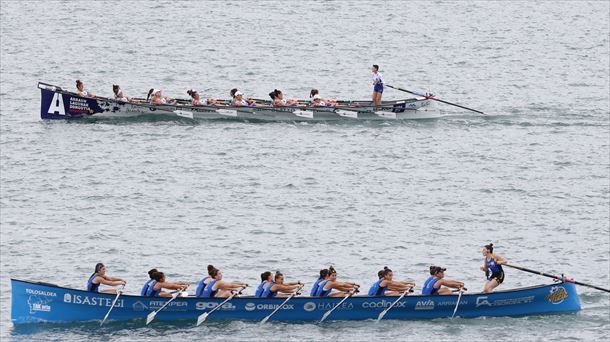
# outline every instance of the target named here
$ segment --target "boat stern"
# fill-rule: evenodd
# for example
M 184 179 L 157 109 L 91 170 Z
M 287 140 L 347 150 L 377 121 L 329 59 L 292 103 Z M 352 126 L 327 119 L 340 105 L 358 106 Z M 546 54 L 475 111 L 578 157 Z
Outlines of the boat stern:
M 38 87 L 41 91 L 41 101 L 40 114 L 42 119 L 57 119 L 78 118 L 102 112 L 104 111 L 99 105 L 97 100 L 93 98 L 88 98 L 80 97 L 64 91 L 59 87 L 45 83 L 39 82 Z

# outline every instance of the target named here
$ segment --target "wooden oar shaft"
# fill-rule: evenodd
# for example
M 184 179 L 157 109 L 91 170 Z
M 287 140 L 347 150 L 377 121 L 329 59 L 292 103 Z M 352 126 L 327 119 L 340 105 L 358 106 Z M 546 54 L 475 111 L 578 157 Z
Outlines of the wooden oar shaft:
M 538 271 L 533 270 L 515 265 L 505 264 L 503 265 L 505 266 L 517 269 L 523 271 L 543 276 L 562 281 L 567 282 L 573 283 L 577 285 L 584 286 L 596 289 L 602 291 L 610 293 L 610 289 L 607 289 L 590 284 L 584 283 L 567 278 Z
M 467 107 L 457 104 L 443 100 L 435 98 L 435 97 L 423 95 L 419 93 L 398 87 L 387 85 L 388 87 L 401 91 L 409 93 L 415 95 L 420 96 L 424 96 L 428 99 L 434 100 L 443 103 L 454 106 L 471 111 L 482 114 L 486 114 L 484 112 Z

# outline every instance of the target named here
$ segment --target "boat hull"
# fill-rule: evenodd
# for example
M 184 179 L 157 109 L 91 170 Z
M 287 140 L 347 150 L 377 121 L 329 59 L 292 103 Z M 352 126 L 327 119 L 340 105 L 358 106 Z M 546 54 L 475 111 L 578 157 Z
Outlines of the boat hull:
M 115 295 L 95 293 L 55 286 L 50 284 L 37 283 L 12 279 L 12 323 L 19 324 L 42 322 L 52 322 L 57 323 L 102 320 L 113 302 Z M 456 315 L 463 318 L 531 315 L 574 312 L 580 310 L 580 301 L 574 284 L 568 283 L 550 284 L 508 291 L 502 291 L 486 294 L 463 294 Z M 451 317 L 457 301 L 458 295 L 438 296 L 426 296 L 415 295 L 404 297 L 385 315 L 384 319 L 421 320 Z M 207 320 L 218 319 L 261 320 L 274 310 L 283 302 L 283 298 L 265 298 L 241 297 L 233 299 L 209 316 Z M 317 321 L 329 310 L 339 303 L 342 298 L 328 298 L 294 297 L 271 317 L 271 320 L 292 321 Z M 355 296 L 347 300 L 329 316 L 326 320 L 361 320 L 374 319 L 397 298 L 393 297 L 381 297 Z M 179 297 L 156 315 L 156 320 L 190 320 L 194 323 L 199 315 L 218 306 L 223 299 L 184 297 Z M 109 318 L 111 320 L 132 320 L 143 319 L 151 312 L 161 307 L 169 299 L 125 295 L 121 295 Z
M 174 105 L 154 105 L 147 103 L 135 103 L 118 101 L 113 99 L 98 97 L 94 98 L 82 97 L 49 84 L 39 83 L 38 87 L 41 91 L 41 119 L 58 119 L 107 118 L 152 117 L 162 116 L 186 118 L 200 120 L 216 120 L 220 119 L 266 121 L 328 121 L 385 120 L 433 119 L 441 116 L 439 111 L 432 104 L 430 100 L 425 98 L 418 98 L 384 102 L 381 107 L 374 107 L 365 101 L 347 103 L 343 106 L 333 107 L 296 107 L 292 106 L 282 107 L 261 106 L 253 107 L 245 106 L 241 107 L 225 106 L 192 106 L 186 103 Z

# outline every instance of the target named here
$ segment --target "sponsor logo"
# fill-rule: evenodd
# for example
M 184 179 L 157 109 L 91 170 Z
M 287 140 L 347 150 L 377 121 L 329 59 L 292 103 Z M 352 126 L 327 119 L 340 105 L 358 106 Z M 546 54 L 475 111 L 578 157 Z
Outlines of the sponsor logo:
M 138 301 L 132 305 L 134 311 L 148 311 L 148 307 L 143 303 L 140 301 Z
M 113 297 L 111 298 L 95 297 L 91 296 L 71 295 L 67 293 L 64 296 L 64 302 L 73 304 L 95 306 L 108 307 L 112 306 L 112 303 L 114 299 Z M 114 306 L 118 308 L 123 307 L 123 300 L 119 299 Z
M 89 113 L 90 111 L 89 104 L 88 106 L 87 100 L 81 98 L 71 97 L 70 96 L 69 106 L 69 110 L 70 112 L 83 113 Z
M 318 310 L 329 310 L 335 307 L 336 304 L 332 303 L 319 303 L 317 306 Z M 353 309 L 353 304 L 351 303 L 347 303 L 343 302 L 339 307 L 338 306 L 336 310 L 349 310 Z
M 54 93 L 54 95 L 48 110 L 48 114 L 50 114 L 65 115 L 65 111 L 63 101 L 63 96 L 59 93 Z
M 380 301 L 366 302 L 362 303 L 362 307 L 365 308 L 385 308 L 389 307 L 392 303 L 392 301 L 388 301 L 384 299 Z M 404 308 L 406 304 L 405 302 L 397 302 L 394 306 L 394 308 Z
M 49 297 L 56 297 L 57 295 L 55 292 L 38 290 L 26 288 L 25 291 L 28 294 L 33 295 L 37 295 Z
M 553 286 L 550 291 L 550 292 L 546 297 L 546 298 L 550 303 L 554 304 L 558 304 L 562 303 L 565 299 L 567 299 L 569 295 L 563 286 Z
M 197 302 L 196 305 L 196 310 L 203 310 L 212 309 L 218 306 L 219 304 L 220 303 L 212 302 Z M 219 310 L 234 310 L 236 309 L 235 305 L 229 302 L 228 302 L 224 304 L 223 305 Z
M 27 302 L 29 307 L 30 314 L 34 314 L 36 312 L 50 312 L 52 307 L 48 304 L 52 301 L 51 300 L 43 296 L 35 295 L 30 295 Z
M 316 309 L 316 304 L 313 302 L 306 302 L 304 305 L 304 310 L 308 312 L 310 312 Z
M 256 305 L 253 303 L 247 303 L 245 306 L 245 310 L 248 311 L 252 311 L 256 309 Z
M 529 303 L 533 302 L 534 296 L 523 297 L 506 299 L 498 299 L 490 302 L 488 299 L 488 296 L 477 296 L 475 307 L 486 306 L 501 306 L 521 304 Z
M 432 310 L 435 308 L 435 304 L 434 301 L 430 300 L 427 300 L 423 301 L 418 301 L 416 304 L 414 309 L 417 310 Z

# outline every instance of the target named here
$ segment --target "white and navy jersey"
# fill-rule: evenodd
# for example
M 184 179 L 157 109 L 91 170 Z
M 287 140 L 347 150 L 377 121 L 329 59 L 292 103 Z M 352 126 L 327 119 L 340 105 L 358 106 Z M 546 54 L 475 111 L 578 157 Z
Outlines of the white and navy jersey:
M 382 84 L 384 83 L 383 79 L 383 75 L 379 72 L 375 73 L 372 73 L 371 76 L 371 80 L 373 85 Z

